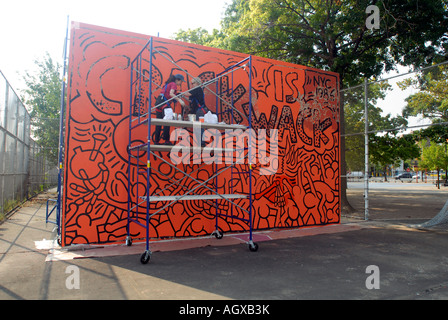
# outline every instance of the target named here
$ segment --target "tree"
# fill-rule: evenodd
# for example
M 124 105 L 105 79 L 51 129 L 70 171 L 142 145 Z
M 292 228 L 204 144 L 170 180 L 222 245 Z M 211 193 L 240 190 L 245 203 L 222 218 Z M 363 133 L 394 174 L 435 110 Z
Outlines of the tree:
M 412 135 L 406 135 L 398 137 L 390 133 L 388 133 L 382 136 L 371 136 L 369 143 L 370 158 L 373 165 L 377 165 L 382 169 L 385 181 L 387 181 L 387 176 L 386 174 L 387 166 L 391 164 L 397 164 L 399 160 L 406 160 L 416 158 L 420 156 L 420 150 Z
M 344 91 L 345 116 L 346 132 L 349 136 L 346 137 L 346 161 L 348 168 L 352 171 L 363 171 L 365 163 L 364 155 L 365 141 L 363 134 L 365 130 L 365 117 L 364 110 L 365 106 L 364 101 L 364 86 Z M 401 116 L 393 117 L 389 114 L 382 116 L 382 109 L 376 106 L 377 101 L 385 98 L 387 91 L 391 89 L 391 85 L 385 81 L 383 82 L 375 83 L 368 86 L 368 109 L 369 131 L 387 130 L 407 125 L 407 120 Z M 377 146 L 371 143 L 368 149 L 372 150 Z
M 216 45 L 224 36 L 218 29 L 214 29 L 211 35 L 205 28 L 197 28 L 197 29 L 179 30 L 176 34 L 175 32 L 174 38 L 179 41 L 187 42 L 206 46 L 215 47 Z
M 431 145 L 443 145 L 446 154 L 448 139 L 448 127 L 440 125 L 434 125 L 423 129 L 413 132 L 414 139 L 417 141 L 422 141 L 421 145 L 423 150 L 425 150 L 427 146 Z M 445 183 L 448 183 L 448 162 L 445 162 L 444 166 L 440 168 L 445 169 Z M 424 166 L 427 166 L 427 163 L 423 162 L 423 167 Z M 436 168 L 430 170 L 435 170 Z M 421 161 L 420 166 L 422 165 Z M 428 167 L 425 169 L 429 169 Z
M 440 175 L 440 169 L 448 167 L 448 159 L 446 147 L 442 145 L 438 144 L 431 144 L 431 146 L 424 148 L 422 152 L 422 160 L 420 166 L 427 169 L 432 170 L 437 170 L 437 185 L 439 189 L 440 187 L 439 181 Z
M 407 105 L 403 111 L 403 116 L 421 116 L 433 120 L 433 122 L 448 122 L 448 66 L 445 64 L 419 73 L 416 78 L 409 78 L 398 83 L 399 87 L 403 90 L 412 87 L 420 91 L 406 98 Z
M 424 139 L 428 139 L 433 142 L 439 144 L 448 142 L 448 128 L 447 126 L 439 125 L 433 125 L 426 128 L 416 131 L 413 132 L 414 139 L 418 141 Z
M 420 65 L 430 63 L 439 56 L 442 46 L 447 43 L 445 22 L 447 17 L 447 8 L 443 1 L 437 0 L 420 1 L 416 0 L 385 0 L 381 1 L 359 0 L 334 1 L 330 0 L 234 0 L 227 8 L 222 25 L 223 38 L 220 47 L 232 50 L 254 54 L 333 71 L 339 73 L 344 86 L 358 84 L 366 78 L 378 76 L 384 71 L 392 70 L 397 62 L 406 65 Z M 369 30 L 366 25 L 366 8 L 370 5 L 377 5 L 381 13 L 380 29 Z
M 60 71 L 61 67 L 57 62 L 56 64 L 48 53 L 40 60 L 35 60 L 35 64 L 37 68 L 35 74 L 31 74 L 28 70 L 23 78 L 27 87 L 24 91 L 25 96 L 24 98 L 25 104 L 29 109 L 32 126 L 32 132 L 36 139 L 36 141 L 42 149 L 42 152 L 46 157 L 49 162 L 56 165 L 58 161 L 59 133 L 60 106 L 61 92 L 61 84 Z

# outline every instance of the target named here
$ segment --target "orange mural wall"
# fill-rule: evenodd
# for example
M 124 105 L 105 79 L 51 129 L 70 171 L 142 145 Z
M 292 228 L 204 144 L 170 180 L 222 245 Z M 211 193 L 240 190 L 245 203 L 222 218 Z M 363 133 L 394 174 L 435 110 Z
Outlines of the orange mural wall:
M 252 182 L 253 230 L 273 228 L 296 228 L 340 223 L 340 176 L 339 79 L 337 74 L 306 67 L 253 56 L 252 73 L 252 91 L 249 93 L 249 73 L 246 67 L 220 78 L 217 82 L 221 100 L 211 92 L 216 90 L 216 83 L 211 84 L 205 92 L 206 105 L 213 112 L 221 112 L 219 121 L 247 124 L 249 94 L 252 95 L 252 129 L 278 129 L 278 159 L 267 165 L 255 164 Z M 62 223 L 62 245 L 88 243 L 94 244 L 124 241 L 127 233 L 128 194 L 143 190 L 148 179 L 145 173 L 134 172 L 138 179 L 132 179 L 128 190 L 128 157 L 130 102 L 135 101 L 136 92 L 130 92 L 131 63 L 149 40 L 149 36 L 74 22 L 71 28 L 68 84 Z M 163 85 L 171 74 L 183 74 L 186 80 L 178 91 L 188 91 L 190 76 L 200 77 L 203 82 L 210 80 L 230 66 L 246 58 L 244 54 L 154 37 L 153 72 L 153 89 Z M 215 231 L 216 207 L 205 200 L 178 201 L 150 219 L 150 238 L 201 236 Z M 234 192 L 245 194 L 249 192 L 249 181 L 237 172 L 247 170 L 247 164 L 243 164 L 208 184 L 223 194 Z M 181 174 L 154 157 L 152 167 L 156 169 L 150 178 L 152 193 L 163 190 L 171 179 L 182 179 Z M 180 163 L 178 167 L 191 174 L 199 181 L 206 181 L 217 167 Z M 223 231 L 248 231 L 248 224 L 243 221 L 222 216 L 218 222 Z M 219 210 L 243 217 L 247 213 L 219 199 Z M 168 187 L 163 194 L 174 194 L 180 190 L 194 188 L 199 183 L 193 181 Z M 130 232 L 133 238 L 144 238 L 145 231 L 136 224 L 131 224 Z M 141 126 L 141 134 L 132 141 L 145 142 L 147 126 Z M 237 199 L 236 203 L 244 209 L 250 206 L 248 199 Z M 143 100 L 154 106 L 155 98 L 161 90 L 156 90 L 154 95 Z M 151 203 L 151 210 L 163 209 L 165 202 Z M 235 110 L 230 110 L 225 101 L 234 103 Z M 149 51 L 142 69 L 149 65 Z M 260 174 L 263 168 L 273 174 Z M 159 153 L 170 162 L 168 154 Z M 177 102 L 175 113 L 182 109 Z M 146 152 L 138 155 L 146 160 Z M 137 170 L 134 162 L 129 170 Z

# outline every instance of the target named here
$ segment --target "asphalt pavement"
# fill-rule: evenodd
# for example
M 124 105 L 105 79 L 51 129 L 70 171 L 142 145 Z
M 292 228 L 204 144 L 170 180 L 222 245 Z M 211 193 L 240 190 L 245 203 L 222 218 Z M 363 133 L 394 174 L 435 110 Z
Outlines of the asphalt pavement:
M 362 184 L 350 184 L 347 197 L 356 211 L 343 216 L 341 224 L 325 227 L 290 230 L 285 229 L 256 232 L 260 250 L 251 253 L 244 241 L 244 234 L 225 235 L 222 240 L 209 237 L 168 241 L 157 244 L 149 263 L 144 265 L 138 260 L 144 247 L 136 243 L 130 248 L 123 245 L 99 247 L 84 246 L 68 250 L 59 248 L 54 241 L 54 225 L 45 223 L 45 201 L 51 194 L 47 192 L 27 202 L 0 225 L 0 300 L 163 300 L 194 301 L 245 300 L 258 301 L 301 300 L 366 300 L 403 299 L 407 300 L 448 299 L 448 232 L 446 226 L 424 230 L 409 228 L 410 224 L 426 221 L 436 215 L 448 199 L 448 189 L 425 184 L 405 184 L 392 186 L 377 184 L 369 190 L 369 221 L 364 221 L 364 200 Z M 189 311 L 176 306 L 172 312 L 179 313 Z M 190 309 L 197 312 L 202 309 Z

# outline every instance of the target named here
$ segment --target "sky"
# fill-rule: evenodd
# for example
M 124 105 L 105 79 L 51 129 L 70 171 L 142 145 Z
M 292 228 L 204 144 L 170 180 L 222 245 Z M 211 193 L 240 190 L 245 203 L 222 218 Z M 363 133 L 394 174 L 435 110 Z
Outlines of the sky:
M 394 117 L 402 114 L 402 109 L 406 106 L 407 102 L 404 100 L 410 95 L 418 93 L 419 90 L 413 87 L 410 87 L 404 90 L 400 89 L 397 83 L 409 78 L 415 78 L 416 73 L 408 74 L 406 73 L 410 72 L 409 67 L 398 66 L 397 71 L 391 71 L 382 75 L 381 79 L 393 78 L 388 80 L 392 90 L 388 91 L 384 100 L 379 100 L 377 104 L 383 111 L 383 116 L 390 114 Z M 422 117 L 408 117 L 408 126 L 420 126 L 429 124 L 431 121 L 427 119 L 423 119 Z M 402 133 L 409 133 L 412 131 L 423 129 L 418 127 L 416 128 L 412 128 L 405 131 Z
M 63 49 L 68 17 L 70 21 L 74 21 L 144 34 L 169 38 L 181 29 L 186 30 L 201 27 L 211 31 L 215 28 L 219 29 L 226 5 L 232 0 L 172 0 L 168 1 L 140 0 L 20 0 L 9 1 L 2 0 L 0 12 L 0 70 L 20 96 L 20 90 L 26 89 L 22 78 L 26 71 L 32 71 L 35 66 L 34 61 L 41 58 L 48 52 L 52 58 L 62 65 L 63 61 Z M 404 100 L 411 91 L 403 92 L 394 84 L 394 90 L 388 94 L 386 100 L 379 103 L 385 114 L 390 113 L 394 115 L 400 114 L 405 104 Z M 398 74 L 394 72 L 389 74 L 385 74 L 382 78 Z M 399 72 L 407 72 L 406 68 L 401 68 Z M 416 120 L 409 123 L 413 125 L 418 124 Z M 404 79 L 399 77 L 395 82 Z
M 181 29 L 186 30 L 201 27 L 211 31 L 215 28 L 220 30 L 220 21 L 223 16 L 226 4 L 231 0 L 191 0 L 187 1 L 175 0 L 166 1 L 142 0 L 18 0 L 11 1 L 2 0 L 0 11 L 0 70 L 17 92 L 25 88 L 21 76 L 28 70 L 32 71 L 34 67 L 34 60 L 43 58 L 47 51 L 52 58 L 62 65 L 63 61 L 63 51 L 68 15 L 70 20 L 80 22 L 138 33 L 169 38 Z

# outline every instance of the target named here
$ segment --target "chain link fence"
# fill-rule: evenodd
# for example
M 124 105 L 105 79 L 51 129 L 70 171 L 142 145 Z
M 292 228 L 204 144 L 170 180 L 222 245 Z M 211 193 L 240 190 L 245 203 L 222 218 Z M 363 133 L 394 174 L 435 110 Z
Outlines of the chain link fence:
M 441 145 L 445 150 L 448 143 L 448 133 L 440 129 L 439 137 L 444 138 L 438 143 L 433 140 L 437 137 L 431 137 L 432 143 L 428 136 L 418 136 L 420 131 L 437 124 L 440 128 L 448 127 L 441 108 L 434 110 L 420 111 L 427 117 L 417 116 L 405 111 L 405 118 L 400 117 L 408 104 L 406 100 L 413 96 L 414 106 L 417 99 L 416 94 L 423 92 L 428 89 L 430 81 L 437 76 L 437 85 L 444 85 L 448 80 L 444 78 L 444 73 L 448 68 L 448 61 L 440 64 L 425 68 L 412 72 L 401 72 L 375 81 L 371 81 L 341 90 L 344 107 L 345 131 L 343 135 L 345 139 L 345 162 L 348 180 L 357 181 L 368 175 L 372 181 L 385 181 L 393 182 L 400 179 L 402 174 L 407 172 L 415 178 L 407 182 L 435 183 L 437 178 L 435 174 L 436 166 L 424 162 L 422 157 L 424 149 L 435 144 Z M 399 138 L 413 133 L 417 135 L 416 142 L 420 151 L 420 157 L 406 152 L 398 153 L 393 147 L 396 140 L 387 137 Z M 427 102 L 435 105 L 439 102 L 433 96 L 430 102 L 424 100 L 425 96 L 418 96 L 422 104 Z M 384 153 L 376 148 L 370 150 L 366 148 L 366 144 L 383 147 Z M 441 172 L 445 173 L 446 166 L 440 166 Z M 366 154 L 369 160 L 366 166 Z
M 345 151 L 342 156 L 345 173 L 342 177 L 347 183 L 347 195 L 349 190 L 363 190 L 362 198 L 366 220 L 369 214 L 369 189 L 373 186 L 377 188 L 385 187 L 406 190 L 413 188 L 428 187 L 441 189 L 448 186 L 448 120 L 443 108 L 448 92 L 446 84 L 448 80 L 448 61 L 439 64 L 409 72 L 400 67 L 400 72 L 391 72 L 381 79 L 363 82 L 358 85 L 342 89 L 341 101 L 344 109 L 344 131 L 342 135 L 345 140 Z M 444 210 L 443 218 L 447 221 L 448 210 Z M 358 202 L 357 209 L 362 208 Z M 353 200 L 348 198 L 349 203 Z
M 51 165 L 41 153 L 41 149 L 36 142 L 32 139 L 30 130 L 31 118 L 25 107 L 2 73 L 0 71 L 0 219 L 2 217 L 21 202 L 57 183 L 58 174 L 57 167 Z

